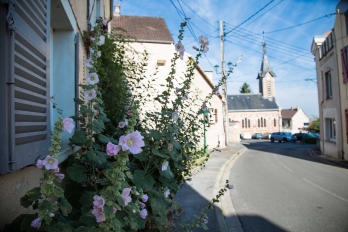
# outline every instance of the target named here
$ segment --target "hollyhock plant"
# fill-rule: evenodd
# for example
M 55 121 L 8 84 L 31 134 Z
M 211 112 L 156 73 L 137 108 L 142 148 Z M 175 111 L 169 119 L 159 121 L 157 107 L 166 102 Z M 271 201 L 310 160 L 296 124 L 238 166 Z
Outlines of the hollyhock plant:
M 94 48 L 93 50 L 90 46 L 90 54 L 93 54 L 94 52 Z
M 57 173 L 57 177 L 61 179 L 64 179 L 65 175 L 61 173 Z
M 201 36 L 198 37 L 199 42 L 202 46 L 207 45 L 209 45 L 209 42 L 207 37 L 201 35 Z
M 146 205 L 144 203 L 140 202 L 140 204 L 139 202 L 140 206 L 142 209 L 146 207 Z
M 37 218 L 31 222 L 31 227 L 36 228 L 40 228 L 41 226 L 41 218 Z
M 105 199 L 103 197 L 96 195 L 92 198 L 94 199 L 93 203 L 94 207 L 100 208 L 103 209 L 105 204 Z
M 178 115 L 178 111 L 174 111 L 172 114 L 172 119 L 173 121 L 177 121 L 179 116 Z
M 142 195 L 142 200 L 143 202 L 147 202 L 148 198 L 148 196 L 149 195 L 146 194 Z
M 50 213 L 49 215 L 51 218 L 55 216 L 55 214 L 54 213 Z
M 113 213 L 116 213 L 117 212 L 117 208 L 113 207 Z
M 176 51 L 179 52 L 180 59 L 182 60 L 184 55 L 185 49 L 182 43 L 179 41 L 175 46 Z
M 206 110 L 207 109 L 207 105 L 205 103 L 203 104 L 202 104 L 201 108 L 202 110 Z
M 86 81 L 91 85 L 93 85 L 99 82 L 98 74 L 96 73 L 89 73 L 87 76 Z
M 96 38 L 92 37 L 89 39 L 94 42 L 96 40 L 94 39 Z
M 228 187 L 230 188 L 228 189 L 233 189 L 235 187 L 231 184 L 230 183 Z
M 97 54 L 98 57 L 102 56 L 101 55 L 101 51 L 98 51 Z
M 36 165 L 37 168 L 43 168 L 44 167 L 43 162 L 43 160 L 37 160 Z
M 86 60 L 86 66 L 87 68 L 91 68 L 92 67 L 94 62 L 92 62 L 94 61 L 90 58 Z
M 193 49 L 197 51 L 200 51 L 198 50 L 200 49 L 195 46 L 193 46 Z
M 177 87 L 176 86 L 176 91 L 175 89 L 176 93 L 179 93 L 181 89 Z
M 138 154 L 143 151 L 142 150 L 141 147 L 145 146 L 145 144 L 143 140 L 144 138 L 145 137 L 141 136 L 140 132 L 136 130 L 136 131 L 133 132 L 125 136 L 121 136 L 119 140 L 119 145 L 121 145 L 123 151 L 129 150 L 132 154 Z
M 173 149 L 173 143 L 168 143 L 168 150 L 170 153 Z
M 127 206 L 129 202 L 130 203 L 132 200 L 133 199 L 129 196 L 131 189 L 132 188 L 126 188 L 122 191 L 122 195 L 121 193 L 123 199 L 124 199 L 125 206 Z
M 125 122 L 122 121 L 118 123 L 118 127 L 120 128 L 124 128 L 126 126 Z
M 167 170 L 169 162 L 168 164 L 168 161 L 164 161 L 162 164 L 162 171 L 163 171 Z
M 128 126 L 128 119 L 126 119 L 124 120 L 125 126 Z
M 53 170 L 57 168 L 58 168 L 58 161 L 57 159 L 52 157 L 48 155 L 43 161 L 42 163 L 45 167 L 46 170 Z
M 84 93 L 84 97 L 88 99 L 89 100 L 91 100 L 95 98 L 96 96 L 96 91 L 93 89 L 89 90 L 86 90 Z
M 146 209 L 142 209 L 140 212 L 140 216 L 144 219 L 146 218 L 147 214 L 148 214 Z
M 170 193 L 170 189 L 167 189 L 164 193 L 164 197 L 167 198 L 168 197 Z
M 116 156 L 114 155 L 118 154 L 119 150 L 120 150 L 120 146 L 118 145 L 112 144 L 110 141 L 107 145 L 106 150 L 107 155 L 112 156 Z
M 203 219 L 204 224 L 207 224 L 208 222 L 208 220 L 207 219 Z
M 100 46 L 104 44 L 105 42 L 105 36 L 101 35 L 99 38 L 99 42 L 97 44 Z
M 60 168 L 58 167 L 53 170 L 57 173 L 60 171 Z
M 96 218 L 97 223 L 98 223 L 102 222 L 106 220 L 104 213 L 103 208 L 99 208 L 95 206 L 94 205 L 92 212 L 92 213 Z
M 73 119 L 71 118 L 64 118 L 63 121 L 63 126 L 64 130 L 65 130 L 69 133 L 71 134 L 74 127 L 75 127 L 74 124 Z

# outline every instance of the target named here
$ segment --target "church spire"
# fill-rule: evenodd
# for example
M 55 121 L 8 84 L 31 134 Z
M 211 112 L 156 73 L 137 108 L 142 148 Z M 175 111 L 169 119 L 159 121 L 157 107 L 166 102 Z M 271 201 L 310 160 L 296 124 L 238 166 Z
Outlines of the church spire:
M 276 76 L 272 69 L 271 68 L 266 52 L 266 43 L 264 39 L 264 37 L 262 41 L 263 51 L 263 60 L 262 58 L 261 68 L 258 74 L 257 80 L 258 79 L 265 77 L 266 74 L 269 73 L 274 77 Z

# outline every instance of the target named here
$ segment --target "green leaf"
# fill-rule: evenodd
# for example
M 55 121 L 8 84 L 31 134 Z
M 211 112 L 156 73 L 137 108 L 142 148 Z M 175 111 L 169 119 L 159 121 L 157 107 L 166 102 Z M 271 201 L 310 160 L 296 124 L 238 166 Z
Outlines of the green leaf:
M 133 176 L 131 172 L 129 170 L 128 172 L 127 170 L 126 175 L 129 179 L 133 179 Z
M 99 224 L 96 222 L 96 218 L 94 216 L 82 215 L 81 215 L 79 219 L 80 222 L 89 227 L 96 226 Z
M 67 169 L 67 174 L 68 174 L 70 179 L 77 182 L 77 183 L 81 183 L 84 182 L 87 176 L 86 175 L 87 170 L 83 166 L 79 165 L 74 165 L 68 168 Z
M 91 114 L 92 112 L 91 108 L 90 110 L 86 105 L 81 105 L 80 108 L 80 112 L 82 115 Z
M 155 140 L 159 140 L 162 136 L 162 135 L 159 131 L 155 130 L 149 130 L 150 134 L 150 136 L 154 138 Z
M 30 190 L 26 193 L 26 196 L 28 196 L 28 200 L 32 201 L 36 201 L 36 200 L 40 199 L 41 195 L 41 189 L 40 187 L 36 187 Z
M 43 200 L 40 204 L 39 202 L 39 206 L 38 208 L 41 212 L 45 211 L 46 212 L 54 212 L 58 209 L 56 209 L 56 205 L 55 204 L 50 202 L 46 200 Z
M 160 157 L 165 158 L 167 158 L 167 156 L 163 154 L 160 153 L 157 149 L 153 148 L 152 151 L 153 154 Z
M 26 195 L 24 195 L 24 196 L 20 198 L 20 205 L 26 208 L 27 208 L 33 204 L 33 201 L 29 200 L 28 196 Z
M 86 144 L 88 140 L 86 136 L 86 133 L 83 131 L 75 131 L 72 137 L 70 138 L 69 139 L 71 144 L 76 144 L 74 145 L 80 146 Z
M 42 192 L 47 196 L 49 196 L 53 194 L 54 192 L 54 186 L 56 185 L 44 183 L 42 186 Z
M 37 213 L 35 214 L 26 214 L 23 218 L 21 225 L 21 231 L 31 232 L 35 232 L 38 230 L 35 228 L 31 227 L 31 222 L 37 218 L 38 218 L 38 214 Z
M 93 127 L 95 132 L 99 133 L 103 131 L 105 128 L 103 121 L 99 119 L 95 120 L 93 120 L 92 123 Z
M 78 98 L 74 98 L 74 102 L 77 104 L 81 105 L 84 104 L 84 101 Z
M 71 211 L 72 211 L 72 207 L 70 203 L 68 202 L 66 198 L 62 197 L 58 200 L 58 201 L 60 209 L 62 213 L 66 218 Z
M 58 197 L 64 197 L 64 190 L 61 188 L 57 186 L 55 186 L 54 190 L 54 194 Z
M 89 191 L 84 191 L 81 196 L 79 200 L 79 201 L 81 204 L 82 205 L 92 205 L 93 199 L 94 194 L 95 196 L 95 192 Z
M 137 187 L 149 190 L 150 189 L 152 189 L 152 187 L 155 183 L 155 181 L 152 176 L 146 175 L 144 171 L 140 170 L 135 170 L 133 177 L 134 177 L 133 181 L 136 185 Z
M 107 136 L 100 134 L 98 136 L 99 141 L 105 144 L 109 143 L 110 142 L 110 138 L 107 137 Z
M 125 231 L 122 229 L 122 225 L 120 221 L 116 218 L 113 218 L 110 222 L 110 224 L 114 231 L 121 232 Z
M 104 206 L 104 213 L 106 218 L 109 219 L 114 217 L 115 213 L 113 211 L 113 207 L 109 206 Z
M 172 171 L 171 172 L 169 165 L 167 169 L 167 170 L 163 171 L 159 171 L 161 172 L 159 173 L 168 179 L 170 179 L 174 178 L 174 175 Z
M 106 153 L 101 152 L 97 151 L 88 151 L 87 154 L 88 159 L 99 163 L 100 164 L 106 163 L 107 161 L 107 157 Z
M 149 158 L 147 156 L 143 151 L 142 153 L 134 155 L 132 156 L 135 158 L 141 161 L 145 161 Z

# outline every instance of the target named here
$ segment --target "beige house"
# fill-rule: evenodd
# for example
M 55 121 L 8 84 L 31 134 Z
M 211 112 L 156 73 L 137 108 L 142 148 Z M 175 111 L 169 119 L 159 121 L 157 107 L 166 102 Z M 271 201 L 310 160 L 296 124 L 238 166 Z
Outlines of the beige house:
M 42 175 L 42 171 L 34 167 L 35 161 L 48 155 L 48 148 L 50 144 L 50 137 L 54 122 L 57 118 L 57 113 L 52 107 L 50 97 L 55 95 L 56 102 L 66 116 L 74 115 L 76 110 L 73 98 L 78 96 L 78 85 L 86 75 L 85 59 L 87 59 L 82 39 L 83 31 L 87 31 L 94 26 L 96 19 L 100 17 L 110 20 L 112 0 L 87 1 L 73 0 L 10 1 L 0 1 L 0 60 L 3 65 L 0 71 L 0 81 L 7 84 L 0 85 L 0 104 L 2 108 L 0 115 L 1 126 L 0 137 L 2 142 L 0 146 L 0 232 L 5 224 L 10 222 L 21 213 L 26 213 L 30 211 L 20 206 L 20 198 L 25 195 L 26 191 L 38 186 Z M 70 134 L 65 131 L 62 135 L 62 149 L 59 159 L 60 163 L 75 150 L 67 144 Z
M 285 109 L 281 110 L 282 122 L 282 131 L 284 132 L 297 133 L 305 131 L 308 131 L 309 122 L 309 118 L 305 113 L 300 107 L 294 108 L 291 107 L 290 109 Z
M 122 15 L 120 6 L 116 3 L 112 23 L 112 29 L 119 28 L 123 28 L 130 37 L 137 40 L 130 44 L 134 49 L 140 52 L 146 50 L 149 55 L 147 63 L 147 70 L 146 75 L 149 79 L 152 76 L 156 78 L 155 86 L 158 91 L 164 90 L 165 80 L 171 70 L 171 61 L 175 52 L 174 41 L 168 28 L 163 18 L 159 17 L 131 16 Z M 207 128 L 206 137 L 208 148 L 216 147 L 220 140 L 220 147 L 225 147 L 225 136 L 223 124 L 222 101 L 221 96 L 214 95 L 207 106 L 210 112 L 208 116 L 209 124 Z M 200 93 L 198 98 L 202 99 L 210 93 L 214 88 L 212 81 L 212 72 L 205 72 L 197 65 L 195 72 L 191 88 L 192 92 L 196 90 Z M 190 54 L 185 53 L 182 61 L 178 60 L 176 65 L 175 84 L 179 87 L 179 83 L 183 81 L 185 71 L 187 67 L 186 63 L 190 60 L 194 60 Z M 150 102 L 148 108 L 155 109 L 154 103 Z M 191 92 L 188 97 L 193 96 Z M 156 76 L 152 75 L 157 72 Z M 201 103 L 196 106 L 200 107 Z
M 239 128 L 240 134 L 245 133 L 250 133 L 251 135 L 255 133 L 266 133 L 282 131 L 282 126 L 281 110 L 275 98 L 275 84 L 274 77 L 276 76 L 271 67 L 266 52 L 266 45 L 265 41 L 262 42 L 263 50 L 263 56 L 260 70 L 258 73 L 257 78 L 259 81 L 259 94 L 245 94 L 227 95 L 229 121 Z
M 312 45 L 312 52 L 315 57 L 318 87 L 320 122 L 320 146 L 322 153 L 340 159 L 348 160 L 348 109 L 347 87 L 348 79 L 347 47 L 348 45 L 348 6 L 346 1 L 340 1 L 336 7 L 336 18 L 332 30 L 321 36 L 315 36 Z

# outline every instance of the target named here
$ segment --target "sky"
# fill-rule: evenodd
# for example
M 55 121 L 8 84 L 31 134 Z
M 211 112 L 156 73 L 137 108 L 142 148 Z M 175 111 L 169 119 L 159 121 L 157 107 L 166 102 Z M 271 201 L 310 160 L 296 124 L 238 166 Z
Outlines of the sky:
M 227 94 L 238 94 L 241 86 L 244 82 L 248 83 L 254 93 L 259 93 L 257 75 L 260 69 L 263 55 L 262 48 L 262 40 L 265 39 L 267 54 L 271 67 L 276 75 L 275 82 L 276 100 L 283 110 L 299 106 L 311 119 L 319 115 L 318 98 L 314 57 L 311 52 L 311 47 L 314 36 L 321 35 L 333 28 L 335 17 L 334 13 L 339 0 L 198 0 L 114 0 L 114 5 L 117 1 L 121 7 L 121 15 L 163 17 L 176 43 L 180 24 L 185 18 L 190 18 L 189 25 L 185 30 L 183 43 L 187 52 L 193 56 L 197 53 L 191 48 L 198 45 L 197 38 L 201 35 L 207 36 L 209 40 L 209 50 L 201 60 L 199 64 L 204 71 L 214 71 L 213 82 L 217 83 L 222 74 L 215 74 L 214 66 L 218 64 L 221 68 L 219 30 L 219 21 L 223 21 L 225 34 L 224 51 L 225 62 L 234 62 L 238 60 L 239 55 L 242 55 L 242 62 L 235 67 L 233 72 L 227 80 Z

